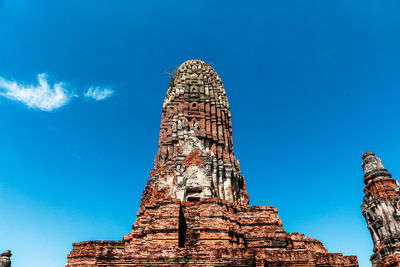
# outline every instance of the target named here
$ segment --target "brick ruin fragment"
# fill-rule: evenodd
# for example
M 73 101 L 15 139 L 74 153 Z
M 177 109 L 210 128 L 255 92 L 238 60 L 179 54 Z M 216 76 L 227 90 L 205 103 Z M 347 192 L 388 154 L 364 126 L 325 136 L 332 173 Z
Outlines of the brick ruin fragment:
M 10 259 L 12 255 L 11 251 L 9 250 L 7 250 L 1 254 L 0 255 L 0 267 L 11 267 L 11 259 Z
M 239 163 L 234 155 L 232 138 L 231 115 L 227 98 L 220 78 L 211 66 L 199 60 L 191 60 L 182 64 L 176 71 L 171 80 L 163 106 L 161 120 L 158 154 L 155 158 L 154 168 L 150 173 L 150 178 L 143 193 L 139 210 L 131 233 L 123 237 L 123 241 L 88 241 L 73 244 L 73 249 L 68 256 L 68 267 L 88 266 L 359 266 L 356 256 L 344 256 L 340 253 L 329 253 L 320 241 L 297 233 L 288 233 L 284 230 L 276 208 L 267 206 L 250 206 L 244 178 L 241 174 Z
M 365 174 L 364 181 L 366 185 L 364 191 L 365 194 L 362 206 L 361 204 L 362 213 L 366 220 L 374 243 L 374 253 L 371 257 L 372 266 L 377 267 L 391 267 L 400 266 L 400 189 L 398 181 L 390 176 L 391 175 L 384 167 L 380 159 L 372 152 L 367 152 L 362 155 L 363 160 L 362 165 Z

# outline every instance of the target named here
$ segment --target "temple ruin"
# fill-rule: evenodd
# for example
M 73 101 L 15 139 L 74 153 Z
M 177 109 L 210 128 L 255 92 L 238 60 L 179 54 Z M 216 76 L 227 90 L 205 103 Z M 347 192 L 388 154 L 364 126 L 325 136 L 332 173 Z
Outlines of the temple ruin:
M 190 60 L 183 63 L 176 71 L 171 80 L 162 109 L 158 151 L 150 177 L 143 193 L 138 213 L 131 232 L 118 241 L 87 241 L 73 244 L 73 248 L 68 257 L 67 267 L 112 266 L 301 266 L 359 266 L 356 256 L 344 256 L 340 253 L 329 253 L 320 241 L 297 233 L 288 233 L 284 230 L 276 208 L 268 206 L 250 206 L 245 179 L 242 175 L 239 163 L 234 154 L 232 135 L 231 115 L 228 100 L 221 79 L 211 66 L 199 60 Z

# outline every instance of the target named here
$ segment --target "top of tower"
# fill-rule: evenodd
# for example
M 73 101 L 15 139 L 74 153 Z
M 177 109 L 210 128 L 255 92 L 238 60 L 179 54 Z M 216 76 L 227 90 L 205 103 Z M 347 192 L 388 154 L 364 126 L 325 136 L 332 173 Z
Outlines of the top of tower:
M 225 111 L 229 111 L 229 105 L 225 90 L 222 83 L 221 79 L 212 66 L 200 60 L 187 60 L 177 68 L 171 79 L 170 83 L 163 106 L 164 110 L 170 106 L 173 101 L 177 98 L 183 97 L 185 101 L 190 102 L 195 101 L 199 101 L 207 103 L 210 102 Z
M 4 251 L 1 255 L 0 253 L 0 256 L 11 257 L 12 255 L 11 251 L 9 250 Z
M 365 180 L 363 181 L 367 184 L 370 181 L 377 178 L 391 177 L 391 175 L 384 167 L 381 161 L 382 160 L 374 155 L 376 154 L 370 151 L 363 154 L 362 157 L 363 160 L 362 165 L 364 172 L 364 176 Z
M 210 66 L 211 65 L 201 60 L 197 59 L 191 59 L 193 60 L 188 60 L 182 63 L 179 68 L 183 68 L 187 67 L 192 68 L 194 66 L 196 66 L 198 69 L 201 68 L 206 65 Z
M 10 250 L 6 250 L 6 251 L 0 254 L 0 266 L 6 266 L 4 267 L 9 266 L 7 267 L 11 266 L 11 262 L 10 258 L 12 255 L 11 251 Z
M 364 153 L 363 152 L 362 159 L 364 160 L 366 158 L 370 156 L 375 156 L 375 153 L 371 151 L 369 151 Z

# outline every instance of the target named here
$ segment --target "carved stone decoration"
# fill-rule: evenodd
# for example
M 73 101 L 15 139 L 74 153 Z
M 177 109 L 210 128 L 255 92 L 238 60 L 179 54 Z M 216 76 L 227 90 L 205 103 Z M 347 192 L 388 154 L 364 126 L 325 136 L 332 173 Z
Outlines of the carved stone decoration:
M 357 258 L 353 256 L 344 256 L 340 253 L 329 253 L 320 241 L 297 233 L 288 233 L 284 230 L 276 208 L 267 206 L 250 206 L 245 179 L 242 175 L 239 163 L 234 154 L 232 136 L 231 115 L 227 98 L 220 78 L 211 66 L 199 60 L 190 60 L 180 66 L 171 80 L 164 102 L 162 110 L 158 151 L 150 177 L 142 195 L 139 211 L 131 233 L 124 236 L 122 241 L 88 241 L 73 244 L 73 249 L 68 256 L 68 267 L 115 266 L 281 266 L 358 266 Z
M 362 213 L 366 220 L 368 229 L 369 229 L 374 243 L 374 253 L 371 257 L 372 266 L 386 267 L 393 266 L 400 266 L 400 223 L 399 219 L 400 215 L 399 204 L 400 200 L 399 185 L 398 181 L 392 178 L 390 173 L 384 167 L 380 159 L 372 152 L 367 152 L 362 155 L 363 162 L 362 165 L 364 172 L 364 181 L 366 185 L 364 192 L 365 194 L 362 206 L 361 204 Z
M 10 256 L 11 258 L 12 254 L 10 250 L 7 250 L 1 254 L 0 255 L 0 267 L 10 267 L 11 265 L 11 261 Z

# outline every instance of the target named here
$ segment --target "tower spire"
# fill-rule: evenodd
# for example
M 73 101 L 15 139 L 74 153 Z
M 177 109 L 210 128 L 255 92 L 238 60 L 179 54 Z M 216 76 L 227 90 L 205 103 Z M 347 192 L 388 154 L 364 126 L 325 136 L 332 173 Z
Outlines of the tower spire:
M 380 158 L 376 157 L 374 153 L 370 151 L 365 153 L 362 156 L 363 161 L 362 163 L 362 167 L 364 171 L 364 180 L 365 184 L 367 184 L 371 181 L 375 179 L 385 178 L 390 178 L 391 174 L 385 169 Z
M 400 212 L 399 208 L 400 202 L 400 189 L 398 181 L 392 178 L 390 173 L 384 167 L 380 159 L 372 152 L 367 152 L 362 155 L 363 160 L 362 165 L 364 172 L 364 181 L 366 185 L 364 190 L 365 196 L 361 207 L 362 213 L 365 218 L 374 243 L 374 254 L 371 256 L 372 266 L 400 266 Z
M 159 199 L 174 198 L 184 201 L 197 201 L 201 198 L 207 198 L 216 197 L 238 205 L 248 205 L 248 198 L 244 178 L 241 174 L 239 163 L 234 155 L 232 135 L 231 116 L 228 100 L 221 79 L 213 68 L 208 64 L 200 60 L 190 60 L 183 63 L 175 72 L 172 78 L 163 104 L 160 129 L 158 153 L 155 159 L 154 168 L 151 172 L 150 179 L 142 196 L 142 205 Z

